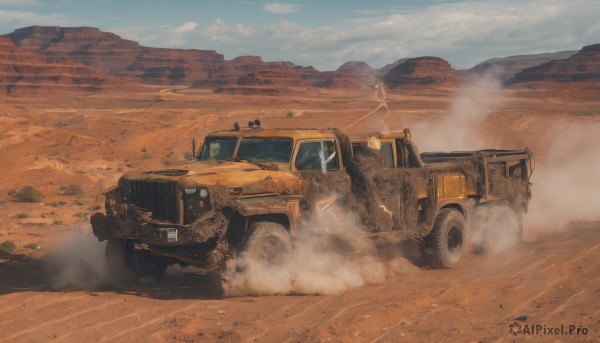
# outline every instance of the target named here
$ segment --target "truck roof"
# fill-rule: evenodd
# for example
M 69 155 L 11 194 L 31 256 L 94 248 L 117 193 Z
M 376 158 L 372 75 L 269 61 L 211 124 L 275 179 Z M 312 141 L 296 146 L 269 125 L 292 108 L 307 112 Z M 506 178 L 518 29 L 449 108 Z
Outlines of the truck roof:
M 257 129 L 243 128 L 239 130 L 226 130 L 213 132 L 208 134 L 207 137 L 287 137 L 297 139 L 327 138 L 331 138 L 335 137 L 336 129 Z
M 409 137 L 407 138 L 411 138 L 410 131 L 377 131 L 373 132 L 369 132 L 366 136 L 351 136 L 350 139 L 354 141 L 366 141 L 370 138 L 385 139 L 399 139 Z

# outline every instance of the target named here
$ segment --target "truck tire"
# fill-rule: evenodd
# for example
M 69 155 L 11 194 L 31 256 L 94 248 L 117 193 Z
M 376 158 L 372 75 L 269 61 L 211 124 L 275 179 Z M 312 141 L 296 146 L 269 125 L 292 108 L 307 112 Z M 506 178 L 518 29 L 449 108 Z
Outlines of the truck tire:
M 164 258 L 157 256 L 153 254 L 149 251 L 145 249 L 134 249 L 131 255 L 130 259 L 130 263 L 137 279 L 143 278 L 147 278 L 160 279 L 164 274 L 168 265 Z
M 152 278 L 157 279 L 163 276 L 168 264 L 161 258 L 152 254 L 148 250 L 142 249 L 135 249 L 133 241 L 124 239 L 109 239 L 106 248 L 106 256 L 108 268 L 112 276 L 117 280 L 124 283 L 132 283 L 141 278 Z
M 420 249 L 423 260 L 430 266 L 434 268 L 453 268 L 457 267 L 464 256 L 466 251 L 466 230 L 465 219 L 461 212 L 456 209 L 451 208 L 447 208 L 439 211 L 434 223 L 431 233 L 425 237 L 420 245 Z
M 120 282 L 127 283 L 131 283 L 135 281 L 135 274 L 131 267 L 130 261 L 133 250 L 133 243 L 131 240 L 111 238 L 112 239 L 108 239 L 105 252 L 107 265 L 109 273 L 113 276 L 113 278 Z
M 284 265 L 288 262 L 292 248 L 290 236 L 286 229 L 279 223 L 263 221 L 251 223 L 249 230 L 249 235 L 244 249 L 248 257 L 255 261 L 269 265 L 279 266 Z
M 523 224 L 522 223 L 522 212 L 513 209 L 510 205 L 505 204 L 497 204 L 489 207 L 486 220 L 482 227 L 483 233 L 483 239 L 481 248 L 481 252 L 486 253 L 495 253 L 516 245 L 522 241 Z

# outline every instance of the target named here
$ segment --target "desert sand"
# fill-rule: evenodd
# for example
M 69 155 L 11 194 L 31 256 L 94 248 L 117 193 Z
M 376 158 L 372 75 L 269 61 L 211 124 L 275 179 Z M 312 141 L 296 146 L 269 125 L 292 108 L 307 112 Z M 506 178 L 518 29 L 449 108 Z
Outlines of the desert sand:
M 124 342 L 187 342 L 210 341 L 237 342 L 324 341 L 328 342 L 465 341 L 503 342 L 510 341 L 599 341 L 600 214 L 600 157 L 600 93 L 594 84 L 542 85 L 505 89 L 486 81 L 458 88 L 429 88 L 388 90 L 385 99 L 371 88 L 357 91 L 292 89 L 281 96 L 250 96 L 221 94 L 185 88 L 148 87 L 137 92 L 51 93 L 0 97 L 0 242 L 13 241 L 16 249 L 0 254 L 0 336 L 6 342 Z M 234 122 L 245 123 L 258 117 L 266 128 L 341 128 L 351 136 L 374 130 L 400 130 L 408 126 L 421 150 L 443 150 L 529 147 L 537 157 L 533 180 L 533 200 L 525 220 L 524 242 L 492 255 L 469 254 L 457 270 L 431 270 L 421 261 L 414 241 L 380 250 L 377 260 L 385 267 L 385 279 L 330 294 L 300 294 L 229 297 L 199 269 L 171 267 L 163 279 L 124 286 L 107 282 L 102 264 L 103 248 L 90 234 L 89 216 L 103 207 L 102 193 L 114 185 L 123 172 L 134 169 L 172 168 L 191 150 L 191 138 L 201 141 L 205 133 L 231 127 Z M 512 335 L 508 328 L 513 322 L 551 327 L 574 325 L 588 332 L 577 336 Z M 8 192 L 30 185 L 40 190 L 44 197 L 41 203 L 13 202 Z M 79 185 L 83 194 L 62 196 L 61 187 Z

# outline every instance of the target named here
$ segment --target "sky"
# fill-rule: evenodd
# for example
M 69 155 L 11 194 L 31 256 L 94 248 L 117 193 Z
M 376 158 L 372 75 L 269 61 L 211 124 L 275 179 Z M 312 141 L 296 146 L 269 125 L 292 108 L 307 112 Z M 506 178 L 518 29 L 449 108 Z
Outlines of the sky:
M 457 69 L 469 68 L 489 58 L 580 49 L 585 45 L 600 43 L 600 0 L 508 0 L 504 1 L 428 0 L 329 1 L 319 0 L 292 1 L 222 0 L 119 0 L 0 0 L 0 34 L 9 33 L 18 28 L 35 25 L 72 26 L 91 26 L 136 41 L 145 46 L 216 50 L 228 59 L 243 55 L 259 55 L 266 61 L 290 61 L 302 66 L 313 66 L 320 70 L 334 70 L 346 61 L 365 61 L 375 69 L 403 58 L 426 56 L 437 56 L 445 59 Z

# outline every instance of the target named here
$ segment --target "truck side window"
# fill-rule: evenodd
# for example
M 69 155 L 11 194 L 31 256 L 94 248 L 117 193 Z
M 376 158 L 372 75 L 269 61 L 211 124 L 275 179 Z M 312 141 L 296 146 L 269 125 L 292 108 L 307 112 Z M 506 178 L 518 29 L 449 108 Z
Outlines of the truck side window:
M 321 156 L 323 156 L 326 163 L 326 170 L 335 170 L 339 169 L 338 157 L 336 151 L 336 146 L 334 141 L 312 141 L 310 142 L 302 142 L 299 147 L 295 163 L 296 168 L 299 170 L 313 170 L 317 171 L 322 169 L 321 162 Z
M 381 145 L 381 151 L 384 158 L 385 159 L 386 167 L 390 167 L 388 168 L 394 167 L 394 162 L 393 155 L 392 144 L 388 142 L 383 142 Z

